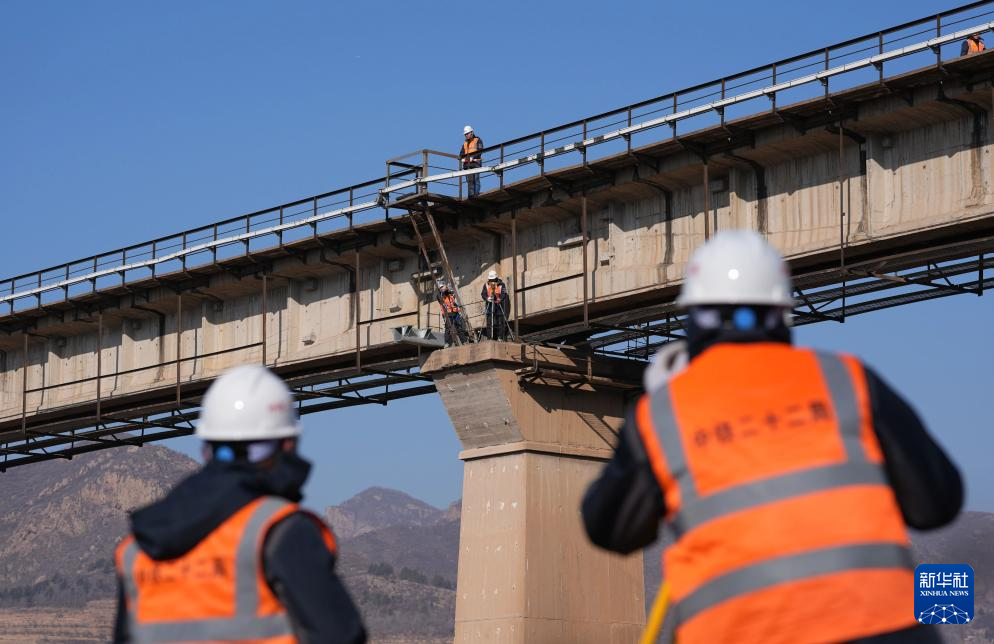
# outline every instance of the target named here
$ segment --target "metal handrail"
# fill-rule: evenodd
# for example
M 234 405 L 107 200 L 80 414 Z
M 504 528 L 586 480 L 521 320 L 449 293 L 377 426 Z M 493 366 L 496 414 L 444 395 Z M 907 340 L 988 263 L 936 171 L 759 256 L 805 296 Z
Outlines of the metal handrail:
M 964 38 L 978 31 L 994 30 L 994 20 L 962 31 L 842 65 L 796 79 L 709 103 L 679 112 L 615 130 L 606 134 L 586 139 L 517 159 L 493 165 L 416 178 L 381 190 L 384 194 L 422 184 L 476 174 L 498 174 L 519 166 L 533 163 L 621 138 L 640 132 L 720 110 L 730 106 L 816 82 L 822 82 L 836 76 L 873 66 L 881 65 L 887 61 L 935 48 Z
M 390 205 L 390 194 L 407 189 L 458 180 L 473 174 L 502 176 L 505 172 L 574 152 L 581 154 L 587 163 L 587 149 L 610 141 L 627 140 L 630 147 L 632 135 L 669 125 L 675 137 L 677 122 L 707 114 L 722 114 L 727 107 L 767 96 L 775 104 L 777 93 L 813 83 L 823 83 L 827 94 L 829 79 L 867 67 L 877 67 L 883 80 L 883 63 L 932 49 L 941 63 L 941 46 L 961 40 L 973 33 L 994 30 L 994 20 L 885 52 L 886 37 L 914 27 L 935 24 L 935 33 L 940 35 L 943 28 L 994 13 L 993 11 L 943 25 L 943 19 L 978 8 L 994 6 L 994 0 L 982 0 L 904 24 L 702 84 L 485 148 L 482 154 L 499 152 L 499 162 L 474 168 L 427 175 L 428 166 L 390 171 L 386 177 L 375 179 L 127 247 L 10 278 L 0 282 L 0 304 L 7 302 L 13 314 L 15 300 L 36 296 L 41 305 L 41 294 L 62 289 L 68 299 L 71 286 L 89 282 L 95 291 L 99 279 L 117 274 L 127 284 L 126 272 L 149 267 L 153 275 L 157 265 L 179 260 L 186 269 L 186 257 L 210 251 L 216 260 L 218 248 L 242 243 L 248 253 L 250 240 L 276 234 L 282 243 L 282 233 L 310 225 L 317 235 L 317 224 L 347 216 L 351 228 L 354 214 Z M 834 52 L 874 39 L 880 53 L 831 68 Z M 784 66 L 815 57 L 823 59 L 824 69 L 789 80 L 781 80 Z M 732 89 L 771 79 L 773 84 L 727 97 L 730 82 L 766 72 L 770 74 L 749 83 L 732 85 Z M 507 148 L 538 139 L 537 153 L 507 160 Z M 635 123 L 632 116 L 640 109 L 665 103 L 669 106 L 647 112 L 648 116 L 668 109 L 671 113 Z M 594 136 L 588 136 L 613 124 L 589 128 L 593 122 L 622 116 L 625 126 Z M 568 140 L 574 137 L 554 135 L 582 127 L 581 139 L 549 149 L 547 143 Z M 719 94 L 719 99 L 679 110 L 681 98 L 688 105 Z M 270 217 L 254 225 L 277 223 L 253 230 L 253 219 Z M 690 98 L 693 93 L 714 88 L 712 94 Z M 866 49 L 839 54 L 834 58 L 845 58 Z M 814 64 L 788 69 L 788 73 L 806 69 Z M 924 32 L 919 32 L 890 42 L 899 42 Z M 355 203 L 357 192 L 360 198 L 376 197 Z M 239 230 L 245 231 L 230 235 L 229 227 Z M 149 259 L 130 261 L 151 254 Z
M 535 139 L 540 136 L 581 126 L 586 123 L 612 117 L 625 115 L 630 110 L 636 110 L 656 103 L 671 102 L 675 97 L 679 103 L 679 97 L 704 89 L 719 86 L 724 82 L 737 80 L 767 71 L 772 73 L 786 65 L 842 49 L 852 45 L 877 39 L 878 42 L 885 37 L 915 27 L 936 23 L 937 29 L 941 29 L 943 18 L 963 13 L 970 10 L 994 5 L 994 0 L 983 0 L 956 7 L 946 11 L 835 44 L 828 47 L 820 48 L 792 57 L 679 90 L 675 92 L 640 101 L 626 106 L 581 119 L 540 132 L 527 135 L 506 141 L 483 149 L 481 153 L 496 152 L 501 148 Z M 944 25 L 959 24 L 959 20 Z M 982 17 L 984 13 L 973 17 Z

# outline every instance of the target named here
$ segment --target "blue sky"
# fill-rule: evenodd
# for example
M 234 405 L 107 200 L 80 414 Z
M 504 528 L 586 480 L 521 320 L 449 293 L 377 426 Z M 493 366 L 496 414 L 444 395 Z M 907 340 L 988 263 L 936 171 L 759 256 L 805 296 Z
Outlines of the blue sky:
M 0 274 L 6 277 L 383 175 L 385 159 L 417 148 L 457 149 L 463 124 L 471 122 L 489 144 L 684 87 L 949 8 L 952 4 L 920 0 L 837 0 L 830 10 L 812 8 L 810 3 L 736 2 L 393 2 L 371 3 L 239 1 L 199 3 L 55 2 L 8 0 L 0 6 L 0 77 L 5 87 L 0 105 L 0 204 L 6 236 Z M 961 296 L 799 330 L 801 343 L 858 353 L 909 397 L 967 474 L 970 508 L 994 511 L 994 474 L 989 464 L 994 445 L 985 398 L 989 390 L 993 299 Z M 317 465 L 307 493 L 314 506 L 340 501 L 370 485 L 394 486 L 441 506 L 460 496 L 459 445 L 437 397 L 425 397 L 380 407 L 358 408 L 307 418 L 304 449 Z M 193 454 L 192 439 L 169 443 Z

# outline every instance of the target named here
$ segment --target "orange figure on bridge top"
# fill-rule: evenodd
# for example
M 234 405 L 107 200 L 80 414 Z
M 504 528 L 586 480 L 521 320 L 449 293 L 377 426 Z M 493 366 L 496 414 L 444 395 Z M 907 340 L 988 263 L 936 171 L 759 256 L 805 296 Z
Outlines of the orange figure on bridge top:
M 467 124 L 464 128 L 464 141 L 461 147 L 460 156 L 463 169 L 472 169 L 482 167 L 482 156 L 480 153 L 484 146 L 482 140 L 474 132 L 473 127 Z M 466 196 L 471 197 L 477 195 L 480 191 L 480 174 L 471 174 L 466 177 L 468 191 Z
M 975 33 L 968 37 L 962 44 L 960 55 L 963 56 L 980 53 L 987 49 L 980 33 Z

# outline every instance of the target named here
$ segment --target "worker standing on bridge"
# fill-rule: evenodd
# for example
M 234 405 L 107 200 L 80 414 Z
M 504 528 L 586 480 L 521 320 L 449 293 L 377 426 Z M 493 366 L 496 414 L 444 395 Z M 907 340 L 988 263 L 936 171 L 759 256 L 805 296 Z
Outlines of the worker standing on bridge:
M 664 356 L 678 373 L 647 373 L 647 390 L 624 421 L 615 454 L 585 495 L 581 512 L 592 542 L 615 552 L 629 553 L 655 541 L 661 520 L 667 523 L 675 539 L 664 553 L 664 571 L 673 605 L 670 612 L 678 642 L 939 642 L 936 632 L 917 625 L 913 609 L 914 580 L 905 524 L 921 530 L 944 526 L 957 515 L 964 495 L 959 474 L 907 403 L 857 358 L 792 347 L 788 319 L 793 302 L 788 268 L 778 253 L 751 230 L 721 232 L 691 256 L 678 303 L 688 308 L 686 367 L 676 355 Z
M 262 366 L 238 366 L 222 375 L 207 391 L 196 433 L 204 442 L 205 467 L 182 482 L 162 500 L 133 513 L 130 518 L 132 534 L 119 545 L 116 558 L 119 587 L 119 602 L 114 642 L 198 642 L 217 641 L 362 643 L 366 638 L 360 615 L 334 570 L 337 546 L 330 530 L 318 516 L 297 506 L 311 465 L 296 454 L 300 430 L 288 388 L 278 377 Z
M 481 139 L 475 135 L 473 128 L 469 125 L 464 126 L 464 140 L 461 148 L 460 155 L 463 170 L 468 169 L 478 168 L 482 166 L 482 155 L 480 152 L 484 147 Z M 466 176 L 467 182 L 467 191 L 468 197 L 476 196 L 480 191 L 480 176 L 477 172 Z
M 460 344 L 467 343 L 469 339 L 457 300 L 453 289 L 443 280 L 438 281 L 438 300 L 444 317 L 443 321 L 445 325 L 445 343 L 447 347 L 453 343 L 453 331 Z
M 509 296 L 505 284 L 498 276 L 497 271 L 491 270 L 488 275 L 488 279 L 484 284 L 481 291 L 481 296 L 485 304 L 486 328 L 486 336 L 492 340 L 506 340 L 509 331 L 508 316 L 510 305 Z
M 986 47 L 981 35 L 981 33 L 975 33 L 970 36 L 962 43 L 960 55 L 963 56 L 980 53 L 985 51 Z

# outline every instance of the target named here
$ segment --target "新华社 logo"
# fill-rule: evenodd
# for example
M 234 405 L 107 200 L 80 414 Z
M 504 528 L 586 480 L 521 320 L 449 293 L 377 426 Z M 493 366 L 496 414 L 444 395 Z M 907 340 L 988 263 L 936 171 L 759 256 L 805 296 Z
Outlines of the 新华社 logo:
M 960 564 L 921 564 L 915 570 L 915 594 L 914 607 L 916 620 L 923 624 L 966 624 L 974 619 L 974 574 L 971 566 Z

